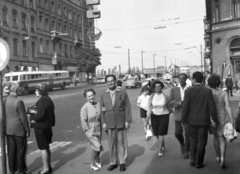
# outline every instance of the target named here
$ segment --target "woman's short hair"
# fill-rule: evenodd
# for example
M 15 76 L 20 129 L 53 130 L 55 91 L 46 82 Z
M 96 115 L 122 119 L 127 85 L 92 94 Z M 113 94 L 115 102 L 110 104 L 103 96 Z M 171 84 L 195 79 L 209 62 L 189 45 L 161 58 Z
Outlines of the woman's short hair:
M 86 98 L 88 92 L 93 92 L 94 96 L 96 94 L 94 90 L 92 88 L 88 88 L 84 90 L 83 96 Z
M 116 76 L 112 74 L 110 74 L 105 77 L 105 82 L 107 82 L 107 78 L 109 77 L 113 77 L 114 81 L 116 81 Z
M 158 84 L 160 84 L 162 89 L 163 87 L 164 89 L 164 85 L 161 81 L 157 80 L 153 82 L 152 87 L 153 88 L 155 89 L 155 85 Z
M 220 76 L 216 74 L 212 74 L 208 79 L 208 84 L 211 88 L 215 88 L 219 87 L 221 83 Z

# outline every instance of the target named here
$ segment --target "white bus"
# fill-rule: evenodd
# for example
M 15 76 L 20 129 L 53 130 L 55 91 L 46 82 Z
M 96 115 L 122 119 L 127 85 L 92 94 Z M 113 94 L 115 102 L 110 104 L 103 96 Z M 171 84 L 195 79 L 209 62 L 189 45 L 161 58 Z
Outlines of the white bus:
M 183 73 L 187 74 L 188 77 L 190 77 L 190 68 L 186 67 L 180 67 L 179 73 Z
M 66 86 L 70 85 L 70 81 L 69 72 L 67 71 L 34 71 L 30 72 L 12 72 L 5 74 L 4 81 L 4 86 L 5 86 L 10 82 L 16 83 L 19 87 L 19 89 L 18 94 L 22 95 L 31 93 L 35 91 L 37 84 L 46 83 L 48 86 L 48 90 L 50 91 L 54 88 L 60 87 L 61 89 L 65 89 Z

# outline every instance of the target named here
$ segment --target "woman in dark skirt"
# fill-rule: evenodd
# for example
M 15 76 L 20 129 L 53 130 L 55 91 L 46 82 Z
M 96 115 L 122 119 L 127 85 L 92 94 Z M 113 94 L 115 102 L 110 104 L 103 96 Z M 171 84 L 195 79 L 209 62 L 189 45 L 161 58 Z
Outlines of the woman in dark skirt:
M 41 150 L 42 159 L 43 163 L 43 170 L 38 172 L 40 174 L 48 174 L 52 173 L 51 160 L 51 153 L 50 148 L 49 146 L 52 141 L 52 137 L 53 133 L 52 132 L 52 128 L 55 124 L 55 121 L 54 104 L 50 97 L 48 96 L 47 89 L 47 84 L 38 84 L 36 88 L 35 94 L 39 99 L 36 104 L 35 107 L 37 112 L 35 114 L 31 114 L 30 116 L 31 126 L 32 127 L 34 128 L 37 145 L 39 150 Z
M 155 92 L 151 94 L 149 101 L 147 114 L 147 118 L 150 119 L 151 117 L 151 121 L 153 133 L 160 142 L 160 144 L 158 152 L 158 156 L 163 156 L 163 151 L 165 147 L 164 139 L 164 135 L 167 135 L 168 131 L 169 117 L 169 115 L 172 111 L 171 107 L 169 106 L 168 99 L 167 95 L 161 90 L 164 88 L 164 84 L 160 81 L 155 81 L 153 84 L 153 88 L 155 91 Z

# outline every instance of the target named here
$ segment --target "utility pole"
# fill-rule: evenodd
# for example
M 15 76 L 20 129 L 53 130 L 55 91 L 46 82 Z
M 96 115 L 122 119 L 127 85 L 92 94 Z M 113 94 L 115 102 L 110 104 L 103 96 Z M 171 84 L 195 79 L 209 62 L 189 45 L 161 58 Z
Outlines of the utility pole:
M 128 48 L 128 60 L 129 70 L 130 68 L 130 50 Z
M 164 56 L 165 58 L 165 72 L 166 70 L 166 56 Z
M 119 75 L 121 78 L 121 65 L 119 65 Z
M 202 56 L 202 45 L 200 45 L 200 49 L 201 59 L 201 71 L 205 72 L 203 71 L 205 71 L 203 67 Z M 203 68 L 203 69 L 202 70 L 202 68 Z
M 0 116 L 1 132 L 1 156 L 2 170 L 2 174 L 7 174 L 6 159 L 6 151 L 5 144 L 6 146 L 5 137 L 5 115 L 3 111 L 3 98 L 2 93 L 3 89 L 2 82 L 2 71 L 0 71 L 0 85 L 1 83 L 0 88 Z M 3 33 L 3 29 L 2 27 L 3 23 L 2 19 L 2 15 L 0 15 L 0 38 L 2 38 Z M 2 0 L 0 0 L 0 5 L 1 11 L 0 9 L 0 14 L 2 14 Z M 1 55 L 0 53 L 0 57 L 1 59 Z
M 158 54 L 153 54 L 153 58 L 154 70 L 154 76 L 156 77 L 155 64 L 155 55 L 156 55 Z
M 141 55 L 142 65 L 142 74 L 143 72 L 143 53 L 146 51 L 141 51 Z

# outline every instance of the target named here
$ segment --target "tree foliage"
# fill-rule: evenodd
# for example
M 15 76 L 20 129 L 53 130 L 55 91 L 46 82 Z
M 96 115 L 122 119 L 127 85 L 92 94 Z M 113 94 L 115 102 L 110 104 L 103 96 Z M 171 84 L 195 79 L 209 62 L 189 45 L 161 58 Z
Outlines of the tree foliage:
M 91 73 L 95 73 L 95 70 L 98 65 L 101 65 L 101 63 L 100 59 L 102 55 L 99 49 L 97 48 L 91 48 L 93 49 L 87 48 L 81 48 L 78 55 L 76 56 L 78 65 L 78 68 L 79 72 L 83 72 L 87 73 L 88 76 L 90 72 Z

